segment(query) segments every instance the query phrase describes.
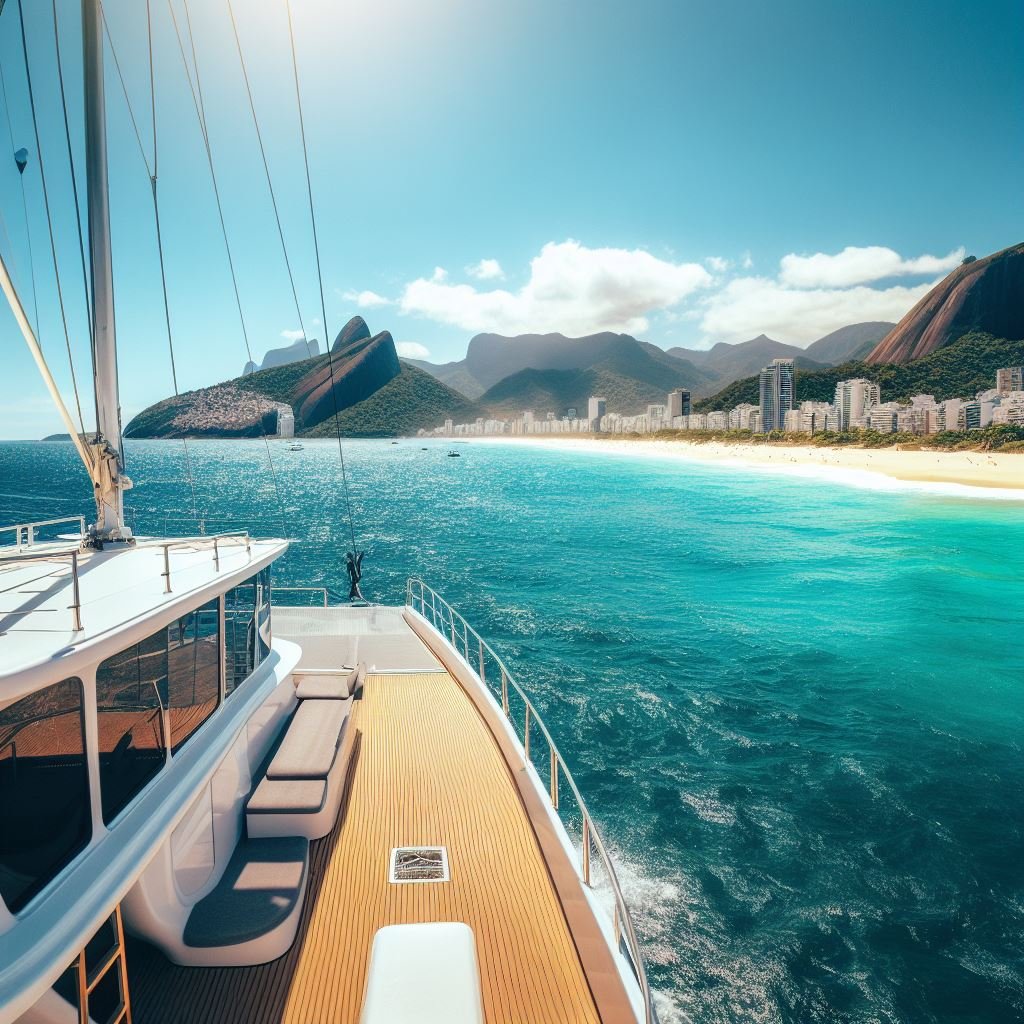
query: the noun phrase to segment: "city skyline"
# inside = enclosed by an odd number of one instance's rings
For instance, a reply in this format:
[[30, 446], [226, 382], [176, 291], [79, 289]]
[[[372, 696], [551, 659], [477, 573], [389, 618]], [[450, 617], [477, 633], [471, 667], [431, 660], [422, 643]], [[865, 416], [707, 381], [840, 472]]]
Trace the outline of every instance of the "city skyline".
[[[844, 13], [841, 40], [832, 13], [806, 0], [796, 0], [735, 19], [727, 9], [649, 2], [631, 7], [603, 2], [595, 18], [529, 1], [512, 12], [454, 1], [429, 12], [413, 4], [293, 5], [322, 245], [328, 323], [321, 323], [301, 176], [280, 5], [257, 0], [240, 10], [239, 24], [297, 283], [301, 321], [292, 302], [226, 14], [216, 5], [193, 10], [210, 131], [253, 358], [301, 334], [330, 341], [351, 313], [373, 311], [393, 333], [404, 356], [458, 359], [474, 332], [623, 330], [663, 347], [745, 340], [763, 332], [798, 347], [849, 322], [897, 318], [965, 254], [984, 255], [1019, 240], [1005, 231], [1024, 217], [1024, 199], [1016, 185], [1021, 139], [1006, 129], [1007, 97], [1024, 92], [1024, 74], [1012, 45], [1024, 25], [1018, 6], [1000, 2], [976, 11], [941, 2], [924, 21], [898, 6], [872, 3]], [[168, 12], [159, 7], [154, 20], [161, 205], [180, 391], [228, 380], [248, 358], [234, 304], [199, 130]], [[151, 134], [144, 12], [123, 0], [105, 4], [110, 30], [142, 142], [138, 141], [113, 67], [107, 89], [123, 419], [167, 395], [170, 371], [146, 166]], [[53, 278], [15, 4], [0, 17], [0, 62], [4, 69], [4, 147], [29, 150], [24, 179], [10, 156], [0, 160], [3, 224], [0, 243], [35, 320], [29, 237], [43, 340], [64, 394], [71, 390]], [[24, 5], [30, 59], [76, 368], [80, 383], [89, 378], [88, 345], [50, 16], [47, 5]], [[0, 436], [39, 437], [59, 427], [9, 315], [0, 328], [17, 397], [0, 414]], [[59, 32], [78, 177], [83, 166], [77, 19], [62, 10]], [[346, 76], [342, 88], [328, 39], [354, 38], [362, 70], [387, 67], [390, 73]], [[986, 154], [986, 189], [949, 189], [949, 181], [970, 181], [979, 151]], [[770, 38], [786, 39], [790, 60], [775, 60]], [[897, 42], [912, 34], [921, 42], [909, 52]], [[20, 203], [25, 183], [29, 231]], [[579, 60], [562, 64], [569, 44]]]

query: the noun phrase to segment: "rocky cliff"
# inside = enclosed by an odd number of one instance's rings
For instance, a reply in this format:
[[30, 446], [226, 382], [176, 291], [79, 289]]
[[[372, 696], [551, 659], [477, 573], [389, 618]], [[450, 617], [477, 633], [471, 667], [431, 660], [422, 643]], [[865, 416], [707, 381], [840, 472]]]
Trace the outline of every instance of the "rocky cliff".
[[882, 340], [867, 357], [867, 363], [906, 363], [930, 354], [972, 331], [982, 331], [999, 338], [1024, 339], [1024, 242], [981, 259], [966, 261], [932, 289]]
[[401, 368], [392, 336], [387, 330], [372, 337], [362, 337], [359, 331], [345, 343], [343, 330], [333, 347], [330, 359], [323, 360], [301, 379], [295, 389], [295, 411], [297, 426], [301, 429], [308, 429], [334, 414], [362, 401], [377, 391], [400, 373]]
[[401, 368], [392, 336], [386, 330], [372, 337], [362, 317], [355, 317], [340, 331], [330, 353], [253, 372], [227, 382], [167, 399], [139, 413], [125, 428], [125, 436], [143, 438], [178, 437], [241, 437], [277, 433], [277, 412], [287, 409], [294, 412], [296, 433], [307, 432], [339, 412], [365, 401], [399, 375]]

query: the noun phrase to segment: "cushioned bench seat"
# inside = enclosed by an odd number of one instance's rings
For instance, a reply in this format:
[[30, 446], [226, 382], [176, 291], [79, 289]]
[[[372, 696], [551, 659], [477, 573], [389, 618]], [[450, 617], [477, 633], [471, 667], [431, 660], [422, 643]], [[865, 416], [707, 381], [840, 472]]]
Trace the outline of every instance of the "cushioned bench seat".
[[296, 674], [296, 695], [299, 700], [318, 699], [328, 699], [343, 700], [355, 695], [364, 675], [365, 667], [361, 665], [348, 672], [312, 672]]
[[322, 809], [327, 792], [327, 780], [285, 779], [278, 780], [264, 777], [246, 804], [248, 814], [259, 813], [315, 813]]
[[356, 733], [351, 726], [352, 697], [345, 699], [307, 699], [300, 702], [246, 806], [246, 826], [249, 837], [301, 836], [311, 840], [326, 836], [334, 826], [339, 813], [347, 770]]
[[341, 700], [303, 700], [289, 723], [283, 740], [267, 769], [266, 776], [270, 779], [323, 779], [327, 777], [334, 763], [342, 735], [343, 728], [351, 706], [351, 699]]
[[186, 946], [210, 950], [209, 964], [222, 966], [268, 962], [283, 954], [294, 940], [305, 892], [308, 869], [308, 840], [297, 835], [273, 838], [240, 839], [220, 881], [210, 893], [194, 905], [185, 926], [183, 938]]

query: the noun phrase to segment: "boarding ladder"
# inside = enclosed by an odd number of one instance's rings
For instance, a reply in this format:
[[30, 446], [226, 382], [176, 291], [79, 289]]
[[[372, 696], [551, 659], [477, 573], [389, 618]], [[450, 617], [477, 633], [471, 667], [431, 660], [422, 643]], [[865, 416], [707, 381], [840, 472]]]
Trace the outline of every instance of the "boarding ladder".
[[116, 906], [106, 923], [113, 935], [114, 944], [102, 953], [96, 963], [90, 965], [89, 961], [94, 954], [90, 948], [104, 929], [102, 928], [79, 954], [71, 965], [77, 981], [77, 1001], [79, 1024], [89, 1024], [93, 1019], [90, 1013], [90, 1002], [93, 994], [99, 984], [112, 970], [116, 970], [118, 998], [115, 1006], [103, 1024], [131, 1024], [132, 1020], [127, 974], [124, 935], [120, 906]]

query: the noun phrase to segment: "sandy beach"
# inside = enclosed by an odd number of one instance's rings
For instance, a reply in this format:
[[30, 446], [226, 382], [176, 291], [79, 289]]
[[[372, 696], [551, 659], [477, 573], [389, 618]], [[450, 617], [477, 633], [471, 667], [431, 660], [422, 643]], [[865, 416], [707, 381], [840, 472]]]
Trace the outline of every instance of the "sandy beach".
[[842, 448], [756, 444], [699, 443], [674, 440], [640, 439], [634, 440], [579, 437], [479, 438], [473, 442], [511, 443], [563, 450], [583, 450], [623, 455], [668, 457], [690, 462], [705, 462], [740, 468], [761, 468], [790, 474], [878, 487], [887, 481], [921, 485], [921, 489], [949, 492], [964, 488], [977, 495], [987, 492], [993, 497], [1024, 499], [1024, 454], [991, 452]]

